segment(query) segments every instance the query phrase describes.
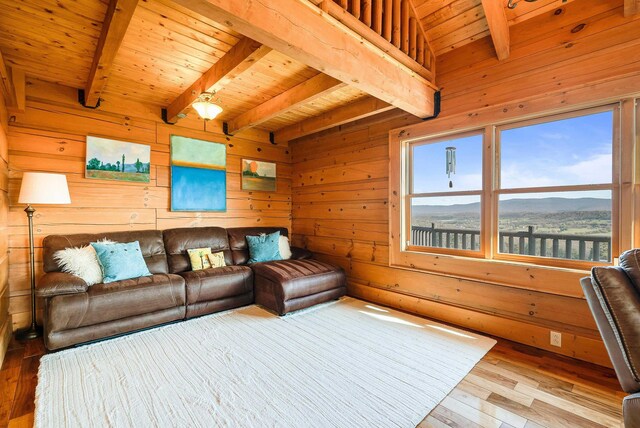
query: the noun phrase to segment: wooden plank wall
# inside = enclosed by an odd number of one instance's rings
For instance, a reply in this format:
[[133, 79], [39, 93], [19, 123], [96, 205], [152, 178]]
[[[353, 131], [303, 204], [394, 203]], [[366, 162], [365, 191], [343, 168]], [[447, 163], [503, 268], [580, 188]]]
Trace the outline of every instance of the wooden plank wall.
[[[79, 107], [76, 92], [70, 88], [49, 84], [31, 79], [29, 83], [27, 107], [24, 113], [13, 112], [8, 132], [9, 156], [9, 193], [10, 307], [14, 330], [27, 324], [30, 316], [29, 301], [28, 229], [24, 206], [16, 203], [23, 171], [45, 171], [66, 173], [73, 203], [68, 206], [38, 206], [34, 216], [37, 274], [42, 275], [42, 239], [49, 234], [151, 229], [196, 226], [215, 226], [228, 227], [261, 225], [290, 227], [291, 199], [291, 170], [289, 149], [284, 145], [271, 145], [266, 132], [251, 130], [230, 138], [223, 135], [217, 122], [208, 123], [208, 132], [203, 131], [203, 121], [184, 119], [179, 126], [163, 124], [160, 120], [160, 107], [107, 97], [98, 111]], [[227, 144], [227, 213], [170, 212], [170, 137], [171, 133]], [[151, 145], [151, 180], [150, 184], [84, 179], [85, 138], [89, 134]], [[240, 185], [241, 158], [277, 162], [277, 192], [242, 192]]]
[[[319, 258], [341, 265], [349, 275], [349, 294], [603, 365], [610, 364], [594, 322], [579, 287], [578, 278], [588, 272], [571, 272], [540, 268], [546, 285], [541, 289], [513, 286], [492, 262], [478, 262], [485, 267], [467, 271], [450, 271], [445, 274], [389, 267], [389, 183], [388, 131], [419, 121], [396, 110], [296, 141], [291, 145], [293, 160], [293, 242], [317, 253]], [[511, 58], [498, 63], [489, 37], [442, 56], [437, 66], [443, 97], [442, 114], [433, 123], [446, 123], [446, 129], [461, 129], [477, 119], [489, 122], [507, 117], [559, 109], [576, 104], [594, 102], [608, 97], [640, 92], [640, 18], [624, 19], [621, 1], [587, 0], [570, 4], [512, 28]], [[563, 332], [563, 347], [558, 349], [549, 345], [549, 329]]]
[[11, 335], [11, 317], [9, 313], [9, 289], [8, 284], [9, 268], [8, 245], [8, 213], [9, 209], [8, 196], [8, 142], [7, 137], [8, 117], [4, 98], [0, 90], [0, 364], [2, 363]]

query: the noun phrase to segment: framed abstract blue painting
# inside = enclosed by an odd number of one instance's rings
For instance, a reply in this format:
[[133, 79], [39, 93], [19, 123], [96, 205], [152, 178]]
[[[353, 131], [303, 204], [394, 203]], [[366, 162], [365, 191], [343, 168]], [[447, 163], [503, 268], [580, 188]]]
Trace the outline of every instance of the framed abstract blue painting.
[[222, 144], [172, 135], [171, 140], [171, 211], [226, 211], [226, 146]]

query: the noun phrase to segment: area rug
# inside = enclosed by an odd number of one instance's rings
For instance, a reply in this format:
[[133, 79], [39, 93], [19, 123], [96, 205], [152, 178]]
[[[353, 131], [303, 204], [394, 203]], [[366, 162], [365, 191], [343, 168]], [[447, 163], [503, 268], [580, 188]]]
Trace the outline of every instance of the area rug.
[[496, 342], [491, 339], [350, 298], [279, 318], [256, 305], [212, 315], [119, 338], [44, 356], [41, 361], [36, 392], [35, 427], [411, 427], [415, 427], [463, 378]]

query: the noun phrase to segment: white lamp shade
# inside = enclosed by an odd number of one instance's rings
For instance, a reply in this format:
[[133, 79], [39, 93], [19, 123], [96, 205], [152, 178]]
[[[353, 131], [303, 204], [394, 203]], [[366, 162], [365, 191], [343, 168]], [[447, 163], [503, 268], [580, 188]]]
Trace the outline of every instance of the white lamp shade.
[[67, 204], [71, 203], [66, 177], [64, 174], [45, 173], [35, 172], [24, 172], [18, 202], [28, 204]]
[[219, 106], [209, 101], [197, 101], [192, 104], [192, 106], [197, 112], [200, 117], [206, 120], [213, 120], [218, 114], [222, 112], [223, 109]]

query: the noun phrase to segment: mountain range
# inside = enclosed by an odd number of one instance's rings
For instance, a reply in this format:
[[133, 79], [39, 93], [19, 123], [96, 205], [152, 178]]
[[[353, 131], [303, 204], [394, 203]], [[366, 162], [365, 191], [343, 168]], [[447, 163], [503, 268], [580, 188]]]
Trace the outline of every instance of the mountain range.
[[[576, 198], [576, 199], [556, 197], [550, 198], [540, 198], [516, 199], [504, 200], [500, 202], [500, 212], [505, 213], [530, 213], [534, 212], [539, 213], [570, 212], [577, 211], [611, 211], [611, 200], [598, 198]], [[447, 214], [480, 213], [480, 203], [470, 203], [468, 204], [440, 205], [414, 205], [412, 208], [412, 215]]]

